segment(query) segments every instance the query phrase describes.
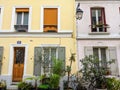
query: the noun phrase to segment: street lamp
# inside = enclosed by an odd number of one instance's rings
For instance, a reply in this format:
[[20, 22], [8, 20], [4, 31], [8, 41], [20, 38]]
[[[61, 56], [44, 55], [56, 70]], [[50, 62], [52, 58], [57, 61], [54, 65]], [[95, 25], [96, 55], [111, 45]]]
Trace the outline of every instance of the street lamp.
[[[80, 10], [80, 3], [78, 3], [76, 10], [76, 30], [77, 28], [76, 33], [76, 34], [77, 39], [79, 35], [78, 32], [79, 29], [78, 24], [79, 21], [77, 20], [81, 20], [83, 15], [83, 12], [81, 8]], [[77, 49], [79, 45], [79, 41], [77, 41]], [[79, 68], [79, 62], [78, 64], [78, 70]], [[77, 55], [78, 55], [78, 54], [77, 53]]]
[[83, 13], [82, 9], [80, 9], [80, 3], [78, 3], [76, 10], [76, 19], [78, 20], [82, 19]]

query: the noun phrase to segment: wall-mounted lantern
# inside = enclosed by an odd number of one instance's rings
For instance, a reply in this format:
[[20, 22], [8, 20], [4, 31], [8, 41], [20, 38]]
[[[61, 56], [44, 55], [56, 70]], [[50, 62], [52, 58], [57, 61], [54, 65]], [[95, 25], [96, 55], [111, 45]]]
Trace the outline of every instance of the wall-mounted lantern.
[[80, 3], [78, 3], [76, 10], [76, 19], [78, 20], [82, 19], [83, 13], [82, 9], [80, 9]]

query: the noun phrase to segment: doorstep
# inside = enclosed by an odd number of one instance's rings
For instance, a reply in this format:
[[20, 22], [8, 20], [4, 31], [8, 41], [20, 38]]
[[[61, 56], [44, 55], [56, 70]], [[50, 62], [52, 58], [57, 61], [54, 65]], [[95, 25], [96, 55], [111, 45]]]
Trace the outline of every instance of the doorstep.
[[18, 86], [16, 85], [11, 85], [7, 87], [7, 90], [18, 90]]

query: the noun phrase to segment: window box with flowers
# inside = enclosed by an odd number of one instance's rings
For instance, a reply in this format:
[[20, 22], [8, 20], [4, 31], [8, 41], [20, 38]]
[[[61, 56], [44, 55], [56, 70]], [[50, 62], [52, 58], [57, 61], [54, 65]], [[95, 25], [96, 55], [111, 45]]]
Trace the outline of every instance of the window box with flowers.
[[97, 24], [95, 25], [96, 24], [92, 25], [91, 24], [92, 28], [98, 28], [96, 27], [101, 28], [109, 28], [109, 25], [107, 24]]
[[109, 28], [111, 27], [107, 24], [93, 24], [88, 26], [92, 27], [91, 28], [91, 32], [107, 32], [107, 28]]

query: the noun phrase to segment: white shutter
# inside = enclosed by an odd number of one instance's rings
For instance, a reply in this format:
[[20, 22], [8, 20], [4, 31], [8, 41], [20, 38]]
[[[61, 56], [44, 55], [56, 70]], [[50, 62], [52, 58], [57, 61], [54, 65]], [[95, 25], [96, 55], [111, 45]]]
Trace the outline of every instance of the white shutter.
[[112, 75], [119, 75], [118, 72], [118, 66], [117, 62], [118, 64], [117, 59], [116, 47], [109, 47], [109, 60], [115, 60], [115, 63], [112, 63], [110, 66], [111, 71]]
[[84, 55], [86, 56], [93, 55], [93, 47], [84, 47]]
[[58, 47], [58, 59], [63, 61], [63, 69], [65, 69], [65, 47]]
[[1, 75], [2, 65], [3, 53], [3, 47], [0, 47], [0, 73]]
[[37, 76], [41, 75], [41, 68], [42, 54], [42, 48], [40, 47], [35, 47], [34, 50], [34, 75]]

